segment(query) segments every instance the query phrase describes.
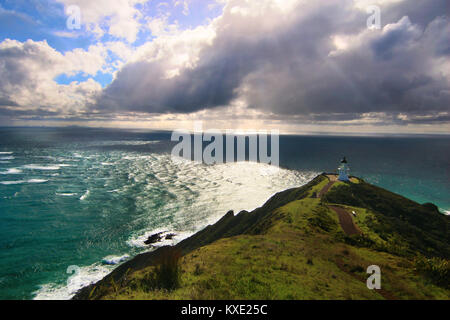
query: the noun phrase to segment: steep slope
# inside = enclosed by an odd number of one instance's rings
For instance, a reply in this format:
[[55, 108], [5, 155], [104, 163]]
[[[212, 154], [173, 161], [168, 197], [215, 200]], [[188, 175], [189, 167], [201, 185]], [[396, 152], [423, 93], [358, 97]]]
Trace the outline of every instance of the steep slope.
[[[83, 289], [76, 295], [74, 299], [412, 299], [449, 299], [448, 276], [449, 240], [448, 236], [449, 218], [441, 214], [431, 205], [422, 205], [354, 178], [352, 183], [335, 182], [319, 199], [318, 194], [330, 183], [327, 175], [320, 175], [303, 187], [287, 190], [276, 194], [261, 207], [251, 212], [244, 211], [235, 216], [230, 212], [215, 224], [206, 228], [175, 246], [161, 248], [153, 252], [140, 255], [123, 265], [99, 282]], [[348, 212], [355, 212], [354, 223], [361, 232], [350, 236], [344, 232], [333, 206]], [[382, 273], [382, 290], [369, 290], [366, 286], [366, 268], [371, 265], [379, 265]], [[158, 284], [163, 267], [179, 270], [180, 280], [170, 291]]]
[[450, 228], [448, 216], [441, 214], [436, 206], [429, 204], [420, 205], [413, 201], [401, 196], [367, 183], [353, 184], [349, 183], [331, 190], [324, 197], [325, 202], [336, 203], [357, 208], [365, 208], [369, 214], [363, 219], [356, 219], [359, 223], [368, 226], [368, 233], [375, 233], [386, 244], [392, 243], [406, 251], [403, 253], [413, 255], [418, 252], [428, 256], [435, 256], [450, 257]]

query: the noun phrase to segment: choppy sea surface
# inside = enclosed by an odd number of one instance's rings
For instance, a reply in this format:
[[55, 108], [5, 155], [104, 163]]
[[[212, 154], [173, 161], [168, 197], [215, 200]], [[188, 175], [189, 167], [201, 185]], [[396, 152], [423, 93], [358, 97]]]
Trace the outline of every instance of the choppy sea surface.
[[200, 163], [178, 159], [174, 161], [170, 155], [173, 144], [170, 140], [170, 133], [144, 131], [76, 128], [0, 128], [0, 299], [69, 299], [80, 288], [103, 277], [121, 263], [140, 253], [151, 249], [143, 243], [148, 236], [157, 232], [176, 233], [175, 238], [157, 244], [162, 245], [175, 243], [219, 219], [229, 210], [251, 210], [260, 206], [274, 193], [304, 184], [321, 172], [335, 171], [340, 158], [344, 155], [349, 159], [353, 174], [419, 202], [432, 202], [439, 206], [443, 213], [450, 211], [450, 136], [368, 137], [294, 136], [280, 136], [280, 169], [261, 163], [240, 162], [208, 166]]

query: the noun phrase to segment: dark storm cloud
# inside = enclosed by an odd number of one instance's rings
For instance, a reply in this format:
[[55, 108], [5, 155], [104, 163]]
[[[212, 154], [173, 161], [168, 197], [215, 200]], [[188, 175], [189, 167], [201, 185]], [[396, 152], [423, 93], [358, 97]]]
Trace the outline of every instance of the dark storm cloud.
[[[449, 112], [450, 100], [449, 62], [450, 56], [450, 24], [445, 9], [446, 1], [415, 1], [411, 0], [385, 6], [382, 15], [384, 30], [366, 30], [367, 12], [353, 8], [353, 1], [319, 1], [314, 4], [303, 5], [286, 16], [266, 15], [245, 16], [231, 13], [230, 4], [217, 27], [217, 35], [212, 45], [203, 47], [196, 67], [182, 70], [179, 75], [168, 79], [164, 79], [164, 64], [157, 62], [137, 62], [127, 65], [117, 74], [117, 78], [105, 91], [98, 103], [98, 108], [159, 113], [175, 112], [186, 113], [230, 104], [236, 97], [246, 101], [249, 107], [274, 113], [282, 116], [299, 115], [309, 119], [328, 118], [331, 113], [335, 120], [360, 119], [362, 114], [374, 112], [392, 114], [394, 119], [396, 114], [420, 115]], [[346, 47], [338, 51], [333, 42], [334, 35], [343, 37]], [[426, 122], [427, 118], [415, 119], [408, 117], [413, 122]], [[267, 23], [273, 23], [277, 27], [263, 28]], [[285, 19], [285, 23], [275, 23], [273, 19]], [[438, 118], [429, 117], [429, 122], [436, 122]], [[449, 119], [444, 115], [438, 119]]]
[[304, 16], [301, 21], [293, 21], [294, 25], [264, 32], [253, 31], [247, 34], [249, 25], [257, 26], [262, 18], [270, 19], [275, 17], [256, 17], [236, 16], [226, 11], [217, 30], [217, 36], [212, 45], [204, 48], [201, 52], [198, 63], [194, 69], [186, 69], [178, 76], [168, 79], [164, 79], [164, 65], [159, 62], [137, 62], [126, 65], [118, 74], [117, 78], [105, 91], [98, 105], [119, 108], [124, 108], [134, 111], [163, 112], [176, 112], [187, 113], [195, 111], [229, 104], [239, 93], [239, 89], [243, 82], [244, 78], [256, 70], [263, 70], [267, 65], [277, 61], [289, 59], [300, 53], [305, 59], [312, 59], [317, 56], [324, 37], [328, 36], [338, 21], [331, 21], [322, 16], [322, 11], [331, 10], [339, 10], [336, 2], [326, 8], [311, 10], [311, 16]]
[[54, 116], [59, 114], [61, 113], [57, 112], [49, 111], [43, 108], [36, 109], [30, 110], [21, 110], [6, 108], [1, 108], [0, 106], [0, 116], [4, 116], [15, 117], [19, 118], [22, 117], [27, 117], [31, 116], [38, 117], [42, 119], [47, 116]]
[[0, 97], [0, 107], [5, 106], [19, 106], [15, 102], [9, 99], [2, 97]]
[[[438, 74], [433, 74], [430, 69], [434, 55], [434, 41], [448, 23], [440, 20], [423, 33], [412, 26], [407, 18], [404, 18], [389, 30], [366, 39], [354, 39], [356, 44], [349, 43], [350, 48], [332, 56], [318, 58], [310, 63], [290, 64], [288, 71], [283, 69], [282, 65], [272, 68], [271, 72], [259, 73], [255, 78], [256, 84], [250, 83], [253, 90], [249, 99], [255, 107], [263, 106], [267, 109], [277, 106], [273, 110], [281, 113], [294, 114], [298, 112], [361, 112], [415, 112], [448, 110], [449, 102], [448, 79]], [[260, 86], [257, 78], [265, 75], [265, 86], [272, 88], [269, 94], [264, 94], [264, 87]]]
[[403, 17], [408, 16], [414, 23], [420, 25], [423, 29], [437, 17], [448, 15], [450, 9], [449, 0], [414, 0], [412, 1], [403, 1], [382, 7], [382, 24], [394, 23]]
[[[347, 39], [348, 48], [331, 55], [326, 55], [327, 50], [316, 50], [317, 54], [311, 57], [304, 56], [304, 42], [300, 41], [297, 50], [292, 55], [284, 56], [282, 60], [274, 58], [269, 66], [263, 70], [255, 70], [246, 80], [246, 99], [252, 107], [283, 114], [334, 113], [343, 113], [352, 114], [374, 112], [398, 112], [417, 113], [441, 111], [449, 111], [450, 101], [448, 71], [446, 77], [435, 70], [431, 70], [433, 64], [436, 69], [440, 68], [438, 59], [447, 52], [449, 33], [449, 23], [447, 19], [437, 18], [423, 30], [412, 24], [408, 18], [403, 18], [382, 32], [367, 32], [361, 36]], [[320, 43], [326, 44], [327, 37], [317, 38], [315, 43], [307, 44], [316, 49]], [[443, 58], [448, 61], [448, 55]]]
[[187, 113], [193, 111], [227, 104], [236, 96], [234, 90], [239, 86], [242, 76], [250, 66], [239, 63], [242, 57], [224, 56], [216, 55], [209, 58], [194, 69], [186, 71], [180, 76], [165, 80], [159, 80], [163, 75], [165, 70], [155, 63], [137, 62], [129, 65], [119, 72], [118, 77], [105, 91], [101, 102], [118, 109], [125, 108], [132, 111], [169, 112], [176, 112]]

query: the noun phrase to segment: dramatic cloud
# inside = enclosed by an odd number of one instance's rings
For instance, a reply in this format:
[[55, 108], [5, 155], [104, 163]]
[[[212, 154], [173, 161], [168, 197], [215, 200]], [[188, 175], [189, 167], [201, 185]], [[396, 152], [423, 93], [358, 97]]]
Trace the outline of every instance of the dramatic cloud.
[[149, 0], [68, 0], [57, 0], [58, 2], [63, 3], [66, 7], [74, 5], [79, 6], [81, 13], [81, 20], [87, 30], [96, 34], [100, 37], [106, 33], [119, 38], [123, 38], [130, 42], [135, 42], [141, 27], [139, 20], [143, 18], [142, 14], [135, 5], [147, 3]]
[[[187, 113], [205, 109], [229, 105], [237, 100], [244, 101], [248, 107], [276, 114], [296, 115], [305, 120], [318, 120], [332, 113], [346, 119], [364, 118], [367, 113], [390, 113], [398, 116], [399, 122], [413, 119], [415, 115], [440, 114], [446, 117], [450, 103], [450, 75], [449, 71], [450, 43], [450, 22], [446, 16], [436, 16], [438, 10], [427, 10], [421, 13], [417, 24], [404, 14], [406, 2], [415, 7], [411, 1], [381, 1], [384, 24], [382, 30], [370, 30], [365, 26], [368, 15], [358, 1], [232, 1], [227, 2], [222, 16], [207, 26], [159, 38], [141, 50], [141, 57], [125, 65], [111, 85], [106, 89], [98, 103], [98, 108], [155, 113]], [[443, 7], [444, 1], [427, 1], [434, 8]], [[415, 18], [419, 13], [413, 10], [408, 10]], [[424, 8], [424, 1], [413, 2]]]
[[49, 111], [71, 111], [82, 110], [89, 103], [94, 102], [94, 95], [101, 91], [101, 86], [92, 79], [82, 82], [73, 82], [68, 85], [59, 85], [54, 81], [55, 77], [63, 74], [71, 76], [80, 72], [89, 75], [95, 75], [104, 66], [105, 50], [102, 46], [98, 47], [93, 46], [87, 51], [78, 48], [63, 55], [50, 47], [46, 41], [37, 42], [30, 40], [23, 43], [13, 40], [6, 40], [0, 43], [0, 74], [5, 75], [0, 78], [0, 105], [20, 107], [20, 110], [36, 110], [41, 111], [43, 107]]
[[[290, 127], [313, 124], [327, 124], [335, 126], [374, 126], [415, 125], [450, 126], [450, 24], [447, 0], [219, 0], [222, 10], [219, 16], [192, 27], [182, 26], [170, 10], [178, 9], [180, 16], [195, 14], [196, 1], [172, 1], [155, 4], [153, 14], [144, 13], [148, 0], [93, 1], [89, 0], [56, 0], [65, 5], [77, 5], [81, 8], [83, 27], [100, 40], [88, 49], [75, 49], [62, 53], [53, 49], [44, 41], [25, 41], [5, 40], [0, 43], [0, 72], [9, 76], [0, 78], [0, 116], [32, 117], [33, 111], [45, 118], [124, 121], [145, 120], [177, 123], [199, 119], [236, 124], [257, 121], [267, 127], [285, 125]], [[366, 24], [370, 14], [366, 10], [371, 4], [381, 7], [381, 29], [369, 29]], [[89, 79], [59, 85], [55, 79], [61, 75], [72, 76], [82, 73]], [[92, 78], [100, 72], [111, 73], [113, 81], [104, 88]], [[57, 33], [68, 40], [73, 36], [67, 30]], [[149, 33], [145, 40], [136, 41], [141, 32]]]

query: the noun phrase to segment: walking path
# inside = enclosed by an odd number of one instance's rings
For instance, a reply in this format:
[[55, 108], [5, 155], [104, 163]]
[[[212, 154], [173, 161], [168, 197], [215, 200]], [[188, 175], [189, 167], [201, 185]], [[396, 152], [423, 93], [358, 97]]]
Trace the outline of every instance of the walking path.
[[331, 181], [323, 188], [322, 189], [317, 196], [318, 198], [322, 198], [323, 195], [326, 194], [331, 187], [335, 182], [336, 181]]
[[[352, 215], [343, 208], [336, 206], [331, 206], [327, 206], [338, 214], [339, 221], [341, 226], [344, 232], [348, 235], [361, 234], [361, 232], [354, 223], [353, 220]], [[337, 175], [326, 175], [329, 180], [328, 185], [324, 186], [317, 196], [317, 198], [322, 198], [337, 181]]]
[[349, 212], [344, 209], [340, 207], [334, 206], [327, 206], [338, 214], [339, 221], [342, 228], [344, 232], [348, 235], [361, 234], [361, 232], [356, 226], [353, 221], [352, 216]]

